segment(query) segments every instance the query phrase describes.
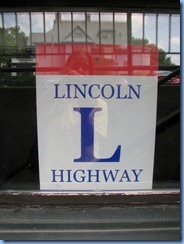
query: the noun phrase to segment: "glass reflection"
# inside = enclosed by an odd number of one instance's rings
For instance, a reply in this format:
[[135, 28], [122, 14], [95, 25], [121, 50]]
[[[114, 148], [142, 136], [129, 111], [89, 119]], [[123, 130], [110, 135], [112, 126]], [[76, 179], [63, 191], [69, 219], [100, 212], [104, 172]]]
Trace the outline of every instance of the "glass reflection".
[[171, 51], [174, 52], [180, 52], [180, 19], [179, 15], [172, 15], [171, 18]]
[[115, 21], [115, 44], [127, 44], [127, 14], [125, 13], [115, 13], [114, 19]]
[[77, 13], [73, 13], [73, 27], [72, 34], [73, 42], [76, 43], [84, 43], [88, 42], [87, 37], [86, 29], [85, 18], [85, 13], [83, 12], [79, 12]]
[[45, 15], [45, 26], [46, 38], [46, 42], [49, 43], [53, 43], [58, 42], [58, 23], [57, 14], [56, 12], [52, 13], [46, 12]]
[[4, 45], [8, 48], [6, 48], [8, 52], [8, 49], [16, 45], [17, 41], [16, 36], [16, 31], [15, 26], [16, 28], [15, 19], [15, 13], [5, 13], [4, 16], [4, 25], [5, 29], [4, 30], [5, 40]]
[[102, 13], [100, 14], [101, 22], [101, 27], [100, 31], [101, 43], [104, 44], [114, 44], [114, 35], [113, 18], [113, 14], [111, 13]]
[[99, 26], [99, 13], [95, 12], [87, 12], [86, 17], [87, 15], [86, 23], [87, 21], [87, 28], [88, 42], [92, 42], [98, 44], [100, 43]]
[[43, 43], [44, 41], [44, 32], [43, 17], [43, 13], [31, 13], [32, 29], [32, 38], [37, 40], [38, 43]]
[[156, 46], [156, 14], [146, 14], [145, 17], [145, 26], [144, 24], [145, 30], [145, 39], [147, 39], [148, 40], [150, 44], [155, 44]]
[[5, 28], [15, 27], [16, 23], [15, 25], [15, 13], [5, 13], [4, 16], [4, 24]]
[[77, 22], [77, 21], [81, 22], [79, 21], [85, 21], [85, 13], [83, 12], [77, 12], [73, 13], [73, 21]]
[[2, 14], [0, 12], [0, 26], [2, 29]]
[[178, 54], [172, 54], [170, 55], [166, 55], [166, 58], [169, 58], [173, 64], [178, 65], [180, 65], [180, 55]]
[[65, 43], [72, 43], [73, 38], [72, 29], [72, 17], [71, 12], [60, 12], [59, 15], [59, 19], [58, 17], [59, 21], [59, 36], [60, 42]]
[[169, 15], [167, 14], [159, 14], [158, 17], [158, 47], [162, 49], [167, 52], [169, 51]]
[[[0, 54], [2, 52], [4, 44], [3, 46], [3, 34], [4, 36], [2, 25], [2, 15], [0, 12]], [[0, 64], [1, 66], [1, 62]]]
[[27, 41], [28, 37], [30, 34], [30, 23], [29, 14], [27, 13], [18, 13], [17, 16], [17, 23], [18, 27], [17, 29], [18, 33], [17, 37], [18, 41], [18, 45], [20, 49], [25, 48], [26, 44], [27, 46]]
[[[65, 43], [82, 43], [97, 44], [101, 43], [112, 44], [127, 44], [127, 13], [121, 13], [77, 12], [79, 13], [64, 12], [28, 13], [0, 13], [0, 52], [6, 55], [0, 55], [0, 67], [10, 68], [10, 72], [4, 73], [2, 71], [3, 76], [0, 81], [0, 85], [4, 88], [11, 86], [17, 88], [11, 90], [18, 91], [17, 87], [33, 86], [35, 81], [35, 76], [29, 76], [29, 69], [22, 72], [12, 72], [11, 68], [30, 67], [34, 66], [35, 61], [34, 56], [34, 46], [31, 53], [29, 49], [32, 44], [35, 46], [45, 41], [49, 43], [56, 43], [60, 42]], [[163, 49], [166, 52], [180, 52], [180, 16], [171, 14], [158, 15], [158, 34], [157, 31], [157, 14], [145, 14], [145, 19], [142, 14], [134, 13], [132, 16], [132, 36], [136, 38], [141, 42], [143, 37], [148, 40], [149, 44], [156, 44], [158, 39], [158, 47]], [[27, 117], [26, 127], [30, 134], [25, 136], [26, 139], [31, 141], [26, 144], [22, 139], [21, 144], [7, 141], [7, 163], [8, 167], [7, 172], [9, 174], [9, 167], [12, 171], [16, 167], [14, 159], [17, 158], [17, 163], [19, 160], [17, 153], [20, 149], [20, 162], [17, 166], [22, 166], [26, 161], [30, 151], [30, 146], [35, 137], [36, 127], [32, 129], [33, 125], [32, 120], [36, 113], [33, 102], [34, 94], [30, 95], [30, 91], [27, 92], [20, 89], [22, 91], [20, 104], [16, 103], [17, 111], [13, 109], [14, 117], [13, 121], [8, 116], [6, 119], [14, 124], [7, 127], [7, 134], [9, 134], [10, 127], [16, 134], [11, 133], [15, 139], [23, 135], [21, 132], [23, 127], [21, 123], [17, 129], [15, 121], [21, 118], [20, 116], [16, 117], [22, 109], [22, 124]], [[105, 47], [106, 55], [102, 56], [97, 51], [101, 49], [96, 46], [92, 58], [98, 75], [100, 73], [105, 62], [107, 69], [103, 70], [105, 76], [111, 72], [115, 72], [110, 70], [112, 64], [116, 67], [120, 75], [124, 75], [125, 71], [118, 68], [127, 66], [128, 55], [120, 53], [114, 60], [110, 53], [114, 50]], [[164, 53], [166, 62], [170, 59], [173, 64], [180, 65], [180, 54], [169, 54]], [[81, 67], [81, 55], [75, 63], [75, 72], [82, 74]], [[14, 100], [19, 101], [20, 95], [16, 95]], [[23, 106], [30, 106], [30, 100], [33, 106], [23, 109]], [[20, 50], [24, 50], [28, 51], [20, 55]], [[89, 70], [86, 65], [82, 72]], [[133, 62], [139, 57], [133, 56]], [[70, 62], [70, 70], [74, 62]], [[26, 149], [22, 153], [22, 147], [26, 147]], [[67, 71], [68, 75], [74, 71]], [[13, 148], [14, 153], [8, 151]], [[9, 116], [4, 111], [2, 114]], [[23, 153], [26, 160], [22, 159]], [[122, 47], [121, 52], [125, 51]], [[69, 47], [68, 51], [73, 49]], [[9, 102], [8, 105], [14, 104]], [[167, 65], [171, 66], [171, 62]], [[11, 101], [9, 97], [7, 101]], [[5, 29], [2, 28], [4, 24]], [[17, 107], [20, 105], [20, 109]]]
[[143, 36], [143, 14], [139, 13], [133, 13], [132, 16], [131, 21], [132, 19], [132, 37], [134, 38], [138, 38], [142, 40]]
[[20, 28], [20, 31], [24, 32], [27, 36], [30, 35], [30, 23], [29, 14], [27, 13], [18, 13], [17, 16], [17, 23]]

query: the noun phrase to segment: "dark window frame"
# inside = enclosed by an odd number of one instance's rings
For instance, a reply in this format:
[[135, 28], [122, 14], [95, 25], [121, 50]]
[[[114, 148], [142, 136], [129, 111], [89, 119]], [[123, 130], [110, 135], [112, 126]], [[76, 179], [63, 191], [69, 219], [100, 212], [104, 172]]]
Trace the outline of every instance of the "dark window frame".
[[[93, 193], [89, 192], [83, 193], [69, 193], [47, 192], [47, 193], [39, 191], [0, 191], [0, 203], [1, 205], [5, 204], [10, 205], [14, 204], [23, 205], [64, 205], [112, 205], [110, 206], [119, 205], [130, 205], [134, 204], [139, 205], [152, 204], [179, 203], [180, 199], [180, 193], [179, 189], [157, 189], [148, 191], [115, 192], [107, 194], [103, 193]], [[75, 1], [69, 1], [62, 5], [58, 0], [54, 7], [49, 0], [43, 2], [33, 1], [28, 1], [23, 4], [21, 0], [17, 0], [11, 3], [11, 5], [4, 0], [2, 0], [0, 4], [0, 11], [7, 12], [27, 12], [25, 9], [29, 10], [28, 12], [63, 11], [84, 12], [82, 11], [93, 12], [104, 11], [127, 12], [128, 19], [127, 20], [128, 43], [131, 43], [131, 22], [130, 20], [132, 12], [136, 13], [167, 13], [180, 14], [180, 2], [173, 0], [166, 6], [160, 1], [148, 1], [145, 7], [145, 1], [134, 2], [136, 1], [124, 1], [120, 3], [122, 1], [115, 1], [112, 5], [111, 1], [107, 1], [105, 8], [103, 4], [96, 1], [92, 3], [81, 1], [77, 5]]]

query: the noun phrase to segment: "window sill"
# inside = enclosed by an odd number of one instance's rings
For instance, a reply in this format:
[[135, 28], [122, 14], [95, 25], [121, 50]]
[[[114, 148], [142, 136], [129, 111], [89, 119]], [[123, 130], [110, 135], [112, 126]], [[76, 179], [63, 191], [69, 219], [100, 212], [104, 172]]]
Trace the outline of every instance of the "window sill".
[[84, 192], [79, 193], [71, 192], [66, 192], [32, 191], [0, 191], [0, 206], [8, 206], [21, 205], [38, 206], [42, 205], [47, 206], [89, 206], [93, 205], [95, 206], [99, 205], [112, 206], [112, 205], [119, 206], [130, 205], [165, 204], [180, 204], [180, 189], [156, 189], [154, 190], [146, 191], [115, 191], [107, 193], [101, 192]]

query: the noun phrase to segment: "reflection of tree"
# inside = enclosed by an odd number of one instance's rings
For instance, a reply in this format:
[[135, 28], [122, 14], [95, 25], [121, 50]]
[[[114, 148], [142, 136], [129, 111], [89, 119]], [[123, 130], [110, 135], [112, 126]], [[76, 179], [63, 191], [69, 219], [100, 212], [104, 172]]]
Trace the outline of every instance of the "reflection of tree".
[[0, 27], [0, 52], [1, 56], [0, 65], [3, 66], [9, 66], [11, 61], [11, 59], [12, 57], [17, 55], [18, 54], [20, 55], [25, 53], [26, 44], [27, 42], [27, 38], [26, 34], [22, 31], [21, 30], [19, 26], [18, 27], [14, 27], [4, 28]]
[[147, 45], [149, 44], [149, 41], [146, 39], [143, 40], [142, 38], [138, 38], [132, 37], [132, 44], [137, 45], [144, 45], [142, 44]]
[[[21, 30], [19, 26], [15, 27], [4, 28], [0, 27], [0, 67], [11, 67], [14, 65], [17, 67], [23, 64], [18, 62], [15, 64], [11, 63], [13, 58], [22, 57], [27, 57], [28, 53], [27, 48], [27, 38], [26, 34], [22, 31]], [[35, 79], [33, 75], [25, 70], [25, 72], [19, 72], [15, 74], [17, 75], [12, 75], [12, 74], [11, 70], [10, 72], [1, 73], [0, 82], [7, 86], [30, 86], [35, 85]]]
[[165, 57], [167, 56], [166, 52], [162, 49], [159, 49], [159, 65], [161, 66], [165, 66], [174, 65], [176, 64], [172, 63], [172, 62], [170, 57]]
[[[159, 66], [165, 66], [176, 65], [173, 63], [172, 62], [170, 57], [166, 57], [167, 55], [165, 51], [163, 50], [164, 49], [158, 48], [159, 52]], [[145, 39], [132, 37], [132, 44], [136, 45], [153, 45], [155, 44], [150, 44], [149, 41], [150, 40]]]

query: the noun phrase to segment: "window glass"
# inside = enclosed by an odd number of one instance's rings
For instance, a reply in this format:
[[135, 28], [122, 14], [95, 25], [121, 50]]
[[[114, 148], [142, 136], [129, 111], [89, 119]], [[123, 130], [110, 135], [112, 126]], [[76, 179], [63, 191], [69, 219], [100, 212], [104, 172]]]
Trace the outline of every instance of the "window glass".
[[4, 30], [5, 40], [4, 44], [6, 47], [6, 52], [11, 51], [12, 51], [17, 44], [17, 37], [16, 28], [15, 17], [15, 13], [5, 13], [4, 16], [4, 25], [5, 29]]
[[18, 13], [17, 16], [17, 26], [18, 26], [17, 30], [18, 34], [17, 32], [18, 38], [17, 37], [18, 41], [18, 47], [21, 51], [22, 48], [24, 51], [28, 43], [28, 38], [30, 35], [30, 21], [29, 14], [27, 13]]
[[17, 13], [17, 23], [19, 27], [21, 32], [26, 33], [24, 34], [28, 37], [30, 34], [30, 22], [29, 13]]
[[127, 44], [127, 14], [125, 13], [116, 13], [114, 14], [115, 28], [115, 44]]
[[[122, 64], [125, 68], [130, 60], [134, 65], [139, 56], [133, 56], [128, 60], [127, 53], [122, 60], [123, 45], [127, 44], [128, 40], [132, 40], [132, 44], [153, 44], [159, 48], [159, 66], [160, 72], [157, 79], [160, 79], [180, 66], [180, 15], [176, 14], [146, 13], [133, 13], [130, 15], [125, 12], [93, 12], [89, 11], [85, 12], [54, 12], [11, 12], [0, 13], [0, 105], [0, 111], [2, 115], [0, 132], [1, 168], [1, 188], [6, 189], [39, 189], [39, 178], [36, 113], [35, 64], [36, 66], [35, 48], [37, 44], [50, 43], [60, 43], [69, 44], [73, 43], [94, 45], [94, 59], [99, 69], [106, 63], [109, 69], [111, 68], [113, 46], [117, 45], [122, 54], [116, 56], [116, 66], [117, 70]], [[172, 137], [167, 130], [157, 135], [156, 142], [156, 157], [154, 167], [154, 183], [167, 181], [179, 183], [179, 157], [180, 153], [179, 144], [179, 119], [173, 127], [168, 129], [173, 130]], [[160, 88], [162, 96], [158, 98], [158, 104], [157, 119], [158, 124], [163, 122], [163, 117], [178, 109], [180, 105], [180, 76], [178, 76]], [[114, 44], [109, 48], [105, 48], [106, 55], [101, 59], [100, 55], [95, 55], [95, 44]], [[131, 22], [132, 29], [128, 30], [128, 21]], [[172, 166], [169, 160], [176, 163]], [[165, 124], [162, 127], [167, 128]]]
[[171, 18], [171, 52], [180, 52], [180, 19], [179, 15], [172, 15]]
[[73, 20], [75, 25], [77, 25], [77, 22], [81, 23], [80, 22], [80, 21], [84, 22], [85, 20], [85, 13], [83, 12], [73, 12]]
[[87, 34], [89, 39], [88, 43], [90, 41], [94, 43], [99, 44], [101, 39], [100, 34], [99, 36], [100, 31], [99, 26], [99, 13], [95, 12], [87, 12], [86, 16], [87, 20], [86, 18], [87, 24]]
[[0, 12], [0, 26], [2, 29], [2, 14]]
[[52, 13], [46, 12], [44, 16], [45, 18], [45, 30], [46, 34], [45, 32], [46, 37], [45, 38], [47, 43], [57, 43], [58, 41], [58, 23], [57, 16], [58, 16], [56, 12]]
[[169, 15], [167, 14], [159, 14], [158, 17], [158, 47], [162, 49], [166, 52], [168, 52], [169, 48]]
[[134, 44], [134, 38], [138, 39], [143, 42], [143, 14], [137, 13], [133, 13], [132, 16], [131, 21], [132, 19], [132, 37], [133, 41], [132, 44]]
[[33, 45], [35, 45], [39, 43], [43, 43], [44, 41], [44, 28], [43, 17], [43, 13], [31, 13], [31, 18], [32, 34], [31, 32], [32, 37], [32, 41]]
[[101, 13], [100, 17], [101, 23], [100, 28], [100, 32], [101, 44], [114, 44], [114, 33], [113, 18], [113, 14], [111, 13]]
[[157, 45], [156, 44], [156, 14], [145, 14], [145, 22], [144, 26], [145, 30], [145, 38], [149, 43]]
[[171, 62], [173, 66], [174, 65], [180, 66], [180, 55], [178, 54], [167, 54], [166, 57], [167, 60], [168, 58]]
[[15, 25], [15, 13], [4, 13], [4, 24], [5, 28], [15, 27], [16, 23]]
[[82, 12], [75, 13], [77, 12], [73, 13], [73, 26], [72, 26], [73, 28], [72, 33], [71, 33], [73, 37], [73, 42], [76, 43], [85, 43], [89, 41], [88, 37], [87, 36], [87, 32], [85, 18], [85, 14], [86, 13]]
[[69, 43], [73, 42], [73, 29], [72, 25], [73, 27], [72, 20], [72, 13], [70, 12], [62, 12], [60, 13], [59, 14], [59, 32], [60, 42], [64, 43], [68, 43], [69, 41]]
[[2, 15], [0, 12], [0, 54], [2, 54], [4, 48], [2, 47], [4, 46], [3, 43], [4, 35], [2, 25]]

